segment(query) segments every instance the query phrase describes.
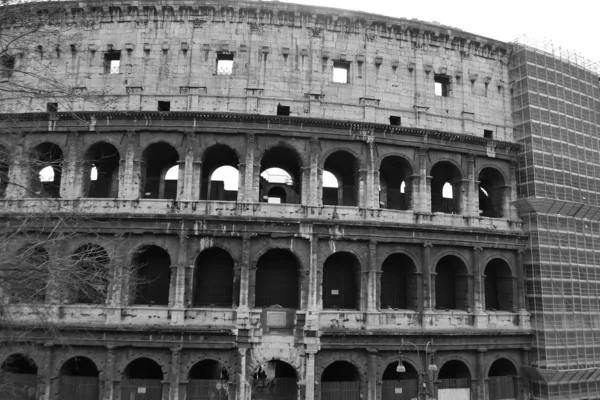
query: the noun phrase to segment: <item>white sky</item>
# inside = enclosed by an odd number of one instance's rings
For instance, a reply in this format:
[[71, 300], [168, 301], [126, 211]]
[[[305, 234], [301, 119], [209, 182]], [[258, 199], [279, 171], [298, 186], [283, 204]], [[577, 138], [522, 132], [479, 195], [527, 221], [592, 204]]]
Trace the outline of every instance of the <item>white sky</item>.
[[508, 0], [493, 2], [487, 2], [472, 0], [452, 0], [404, 1], [382, 0], [302, 0], [290, 1], [284, 0], [283, 2], [296, 3], [356, 10], [400, 18], [417, 19], [430, 22], [434, 21], [482, 36], [504, 41], [511, 41], [525, 34], [538, 40], [550, 39], [556, 47], [561, 46], [581, 54], [588, 59], [600, 62], [600, 46], [597, 42], [597, 29], [600, 17], [600, 2], [596, 0], [572, 0], [568, 1], [546, 0]]

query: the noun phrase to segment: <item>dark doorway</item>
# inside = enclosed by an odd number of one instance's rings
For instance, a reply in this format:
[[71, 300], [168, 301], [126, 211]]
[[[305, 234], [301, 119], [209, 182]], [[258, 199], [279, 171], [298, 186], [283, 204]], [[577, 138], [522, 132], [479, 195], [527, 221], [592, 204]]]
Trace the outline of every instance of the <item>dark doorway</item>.
[[159, 365], [153, 360], [146, 358], [140, 358], [131, 362], [125, 369], [123, 373], [123, 378], [121, 384], [121, 399], [134, 400], [162, 400], [163, 387], [163, 372]]
[[95, 364], [89, 359], [85, 357], [73, 357], [64, 363], [60, 371], [60, 381], [59, 385], [60, 389], [59, 396], [60, 400], [84, 399], [88, 399], [92, 400], [99, 399], [99, 373]]
[[494, 259], [489, 262], [485, 269], [485, 309], [491, 311], [504, 311], [513, 312], [514, 308], [513, 279], [511, 270], [507, 263], [501, 259]]
[[289, 250], [275, 249], [269, 251], [259, 258], [257, 264], [255, 289], [256, 287], [255, 307], [268, 307], [277, 305], [286, 308], [298, 309], [299, 305], [299, 271], [297, 259]]
[[467, 310], [469, 307], [469, 286], [467, 273], [467, 269], [462, 261], [457, 256], [445, 256], [437, 263], [436, 268], [435, 288], [436, 292], [436, 309], [441, 310], [445, 309], [452, 310]]
[[328, 366], [324, 371], [321, 378], [321, 400], [357, 400], [361, 399], [360, 376], [357, 369], [351, 364], [345, 361], [336, 361]]
[[358, 163], [355, 157], [350, 153], [343, 151], [338, 151], [328, 156], [324, 164], [324, 173], [328, 172], [334, 175], [337, 180], [338, 185], [337, 190], [337, 196], [331, 196], [327, 190], [323, 189], [323, 205], [357, 206], [358, 202]]
[[344, 252], [338, 252], [329, 256], [325, 262], [323, 273], [323, 308], [328, 309], [359, 309], [359, 294], [358, 296], [360, 266], [357, 259], [353, 254]]
[[[141, 169], [142, 175], [141, 193], [143, 198], [158, 199], [177, 199], [178, 165], [179, 156], [176, 150], [170, 145], [163, 142], [150, 144], [142, 153], [142, 165]], [[177, 168], [172, 170], [173, 166]]]
[[513, 363], [506, 359], [502, 358], [495, 361], [490, 368], [487, 381], [489, 398], [491, 400], [518, 399], [518, 377], [517, 370]]
[[150, 246], [143, 249], [135, 256], [134, 263], [138, 282], [134, 304], [145, 305], [168, 305], [171, 273], [170, 267], [171, 263], [170, 257], [164, 249], [156, 246]]
[[382, 310], [387, 308], [396, 309], [416, 309], [418, 304], [418, 293], [416, 268], [411, 258], [404, 254], [391, 254], [384, 262], [382, 266], [381, 283], [381, 298], [380, 306]]
[[419, 396], [418, 375], [417, 370], [410, 364], [406, 362], [402, 364], [405, 368], [405, 372], [397, 372], [398, 362], [393, 362], [387, 366], [382, 378], [382, 400], [410, 400]]
[[412, 185], [412, 179], [410, 178], [413, 173], [409, 162], [402, 157], [396, 156], [389, 156], [382, 161], [380, 169], [380, 184], [379, 199], [381, 208], [400, 210], [407, 210], [411, 208]]
[[263, 400], [296, 400], [298, 396], [298, 392], [297, 377], [295, 369], [290, 365], [282, 361], [276, 360], [272, 360], [260, 366], [253, 375], [252, 388], [252, 399]]
[[92, 198], [118, 198], [119, 170], [120, 156], [118, 150], [111, 144], [104, 142], [93, 144], [85, 154], [84, 173], [84, 196]]
[[197, 400], [227, 400], [229, 393], [229, 373], [218, 361], [212, 360], [202, 360], [194, 365], [190, 371], [187, 392], [187, 398]]
[[201, 252], [196, 260], [196, 274], [194, 294], [194, 306], [205, 307], [233, 307], [234, 262], [228, 252], [222, 249], [216, 247], [207, 249]]
[[22, 354], [13, 354], [7, 358], [1, 366], [0, 381], [0, 397], [4, 400], [35, 400], [37, 391], [37, 374], [38, 368], [32, 359]]

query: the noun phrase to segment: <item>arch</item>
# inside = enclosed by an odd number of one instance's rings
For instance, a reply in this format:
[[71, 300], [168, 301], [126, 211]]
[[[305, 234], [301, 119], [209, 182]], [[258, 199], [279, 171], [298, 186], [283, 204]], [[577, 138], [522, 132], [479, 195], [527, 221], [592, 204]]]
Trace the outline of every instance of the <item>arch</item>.
[[106, 301], [110, 279], [108, 267], [110, 260], [108, 253], [103, 247], [95, 244], [88, 243], [80, 246], [76, 249], [72, 257], [72, 264], [69, 269], [69, 276], [68, 283], [61, 288], [67, 292], [67, 297], [76, 303], [87, 304], [102, 304]]
[[[302, 179], [302, 159], [296, 150], [286, 145], [279, 144], [270, 148], [264, 152], [260, 164], [260, 184], [259, 201], [264, 202], [269, 201], [271, 192], [275, 189], [276, 198], [280, 199], [281, 203], [298, 204], [301, 202]], [[287, 179], [278, 177], [281, 173], [274, 175], [265, 174], [268, 172], [277, 169], [283, 170], [290, 176], [291, 182]]]
[[270, 188], [266, 196], [267, 196], [267, 202], [272, 203], [281, 204], [285, 204], [287, 201], [287, 194], [284, 188], [283, 188], [279, 186], [275, 186]]
[[258, 259], [257, 263], [255, 293], [255, 307], [266, 307], [277, 305], [286, 308], [291, 308], [298, 309], [300, 302], [299, 277], [300, 270], [298, 261], [295, 255], [287, 249], [270, 249]]
[[31, 399], [36, 398], [37, 393], [37, 376], [38, 368], [34, 361], [26, 355], [20, 353], [16, 353], [9, 356], [2, 364], [0, 368], [0, 380], [2, 383], [0, 386], [0, 398], [5, 399]]
[[[453, 162], [448, 160], [438, 161], [430, 170], [431, 180], [431, 208], [432, 212], [455, 213], [462, 213], [462, 174], [460, 168]], [[446, 183], [450, 184], [452, 188], [452, 199], [444, 198], [443, 193], [443, 188]]]
[[504, 209], [505, 199], [508, 189], [506, 186], [505, 179], [502, 173], [495, 167], [486, 167], [481, 169], [478, 175], [479, 187], [478, 192], [479, 206], [480, 214], [485, 217], [496, 218], [500, 218], [506, 216], [508, 211]]
[[471, 373], [467, 365], [463, 361], [457, 360], [448, 360], [442, 366], [438, 374], [439, 388], [442, 389], [465, 389], [470, 388]]
[[[387, 366], [382, 376], [382, 400], [393, 400], [419, 398], [418, 370], [410, 363], [402, 360], [402, 365], [404, 366], [405, 372], [398, 372], [397, 370], [400, 361], [394, 361]], [[401, 396], [398, 396], [398, 389], [401, 389]]]
[[239, 169], [238, 171], [239, 159], [235, 150], [228, 146], [223, 144], [216, 144], [206, 149], [203, 156], [200, 198], [204, 200], [236, 201], [238, 192], [237, 184], [235, 191], [231, 187], [231, 180], [236, 178], [229, 173], [224, 174], [223, 180], [216, 180], [213, 173], [223, 167], [231, 167], [237, 171], [238, 181], [239, 179]]
[[142, 153], [141, 175], [142, 179], [140, 187], [141, 189], [141, 196], [144, 198], [159, 199], [177, 199], [177, 181], [165, 179], [166, 172], [172, 167], [178, 164], [179, 159], [179, 155], [175, 148], [166, 142], [160, 141], [151, 144], [146, 147]]
[[198, 398], [208, 398], [218, 400], [228, 400], [229, 373], [221, 363], [212, 359], [205, 359], [196, 363], [190, 370], [188, 374], [187, 397], [191, 399]]
[[294, 367], [286, 362], [279, 360], [273, 359], [265, 363], [260, 364], [253, 374], [252, 391], [252, 398], [267, 398], [275, 400], [295, 400], [298, 396], [298, 375]]
[[358, 170], [359, 163], [357, 157], [350, 152], [345, 150], [336, 150], [326, 157], [322, 170], [330, 172], [335, 176], [338, 182], [338, 188], [323, 188], [323, 196], [322, 200], [324, 205], [358, 206], [358, 181], [359, 177]]
[[162, 391], [163, 393], [162, 383], [164, 375], [162, 369], [158, 363], [152, 359], [143, 357], [144, 358], [138, 358], [130, 362], [123, 371], [121, 386], [121, 399], [126, 399], [135, 398], [135, 394], [140, 393], [140, 388], [144, 388], [143, 390], [146, 394], [147, 398], [154, 398], [158, 399], [162, 398]]
[[39, 245], [33, 244], [29, 244], [20, 248], [16, 253], [14, 257], [14, 263], [7, 272], [4, 278], [5, 290], [11, 301], [25, 303], [44, 303], [46, 296], [46, 290], [49, 282], [51, 266], [50, 257], [45, 248]]
[[103, 141], [95, 143], [89, 147], [84, 156], [83, 187], [84, 193], [84, 197], [97, 198], [118, 198], [120, 153], [113, 144]]
[[388, 256], [382, 264], [380, 305], [381, 309], [391, 308], [392, 309], [416, 309], [419, 303], [418, 298], [418, 287], [416, 266], [411, 258], [405, 254], [400, 253], [396, 253]]
[[329, 256], [324, 263], [323, 272], [323, 309], [359, 309], [359, 305], [360, 296], [358, 292], [360, 289], [360, 264], [357, 258], [354, 254], [347, 252], [336, 252]]
[[512, 398], [517, 398], [518, 390], [518, 373], [515, 364], [511, 361], [505, 358], [499, 358], [492, 363], [488, 372], [487, 386], [489, 398], [491, 400], [498, 400]]
[[469, 292], [468, 271], [463, 261], [458, 257], [454, 255], [446, 255], [439, 260], [436, 265], [435, 291], [436, 297], [436, 309], [469, 310]]
[[193, 302], [194, 306], [207, 307], [233, 307], [234, 261], [228, 252], [218, 247], [212, 247], [202, 251], [198, 256], [195, 261], [196, 272]]
[[360, 383], [360, 375], [358, 369], [352, 364], [346, 361], [334, 361], [325, 368], [321, 376], [321, 400], [330, 400], [339, 399], [340, 392], [344, 392], [344, 398], [351, 400], [359, 400], [361, 396]]
[[[62, 177], [62, 170], [64, 157], [61, 148], [56, 144], [49, 142], [44, 142], [39, 144], [31, 151], [30, 156], [31, 161], [30, 166], [30, 189], [35, 195], [41, 197], [56, 198], [60, 198], [60, 189]], [[50, 169], [52, 173], [48, 175], [48, 178], [42, 179], [40, 172], [46, 168]]]
[[514, 295], [513, 275], [510, 267], [504, 259], [498, 258], [494, 258], [487, 263], [484, 271], [485, 279], [485, 309], [492, 311], [514, 311], [515, 300]]
[[149, 358], [143, 357], [142, 358], [138, 358], [128, 363], [124, 370], [122, 375], [123, 379], [141, 379], [158, 380], [162, 381], [164, 375], [161, 366], [155, 361]]
[[169, 254], [162, 247], [151, 245], [141, 248], [135, 255], [133, 261], [136, 276], [138, 281], [136, 287], [135, 299], [134, 304], [145, 305], [168, 305], [171, 273], [171, 260]]
[[10, 155], [7, 149], [4, 145], [0, 144], [0, 198], [5, 198], [6, 189], [9, 183], [9, 170], [10, 166], [9, 162], [10, 158], [9, 157]]
[[59, 375], [64, 376], [94, 377], [98, 377], [99, 373], [98, 369], [93, 361], [86, 357], [76, 356], [69, 359], [63, 363], [60, 370]]
[[382, 208], [401, 210], [407, 210], [411, 209], [412, 197], [412, 180], [413, 170], [411, 164], [406, 158], [395, 155], [389, 155], [382, 160], [379, 171], [380, 180], [379, 201]]

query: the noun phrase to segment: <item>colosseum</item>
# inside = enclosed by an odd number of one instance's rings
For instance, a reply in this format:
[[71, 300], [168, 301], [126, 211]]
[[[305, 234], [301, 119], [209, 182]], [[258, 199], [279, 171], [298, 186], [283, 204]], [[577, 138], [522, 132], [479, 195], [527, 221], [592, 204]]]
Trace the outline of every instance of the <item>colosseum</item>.
[[[29, 253], [24, 267], [36, 272], [31, 282], [1, 273], [0, 395], [10, 400], [451, 400], [600, 399], [600, 246], [599, 78], [591, 66], [523, 44], [498, 41], [439, 24], [329, 8], [244, 0], [153, 0], [142, 2], [92, 0], [38, 4], [37, 17], [54, 16], [27, 33], [32, 4], [0, 7], [0, 36], [20, 37], [23, 43], [1, 50], [0, 88], [4, 92], [0, 105], [0, 215], [4, 255]], [[78, 278], [69, 265], [83, 264], [92, 290], [68, 289]]]

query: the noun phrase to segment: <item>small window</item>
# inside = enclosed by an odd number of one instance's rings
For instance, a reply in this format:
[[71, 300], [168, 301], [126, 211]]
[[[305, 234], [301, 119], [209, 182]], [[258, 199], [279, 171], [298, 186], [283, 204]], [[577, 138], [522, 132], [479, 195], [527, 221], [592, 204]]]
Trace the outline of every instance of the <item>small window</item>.
[[47, 112], [50, 113], [56, 113], [58, 110], [58, 103], [47, 103]]
[[288, 106], [283, 106], [279, 104], [278, 103], [277, 110], [277, 115], [280, 116], [289, 116], [290, 114], [290, 107]]
[[493, 132], [492, 130], [488, 130], [484, 129], [484, 138], [489, 139], [493, 139]]
[[4, 56], [0, 58], [0, 77], [5, 78], [9, 78], [13, 76], [13, 74], [15, 66], [15, 58], [11, 56]]
[[435, 75], [434, 79], [435, 83], [435, 95], [437, 96], [448, 97], [449, 95], [450, 83], [450, 79], [448, 76], [442, 75]]
[[389, 117], [390, 123], [390, 125], [400, 126], [401, 124], [401, 117], [395, 116], [391, 116]]
[[120, 70], [120, 65], [121, 51], [110, 51], [105, 53], [104, 60], [105, 74], [119, 74]]
[[170, 111], [170, 102], [168, 101], [158, 101], [158, 111]]
[[217, 53], [217, 75], [231, 75], [233, 70], [233, 53]]
[[349, 83], [349, 64], [345, 62], [334, 62], [333, 69], [333, 82], [338, 83], [345, 83], [343, 84]]

